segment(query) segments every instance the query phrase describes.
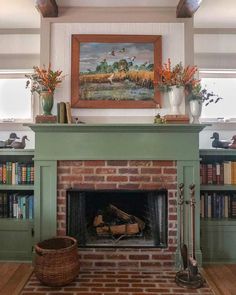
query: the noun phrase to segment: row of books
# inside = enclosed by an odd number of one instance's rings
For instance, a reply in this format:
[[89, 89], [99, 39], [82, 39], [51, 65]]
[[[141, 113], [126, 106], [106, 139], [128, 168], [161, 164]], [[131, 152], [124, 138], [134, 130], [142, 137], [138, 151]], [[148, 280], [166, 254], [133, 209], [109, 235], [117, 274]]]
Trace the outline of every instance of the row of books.
[[219, 219], [224, 218], [236, 218], [236, 194], [214, 193], [216, 192], [206, 192], [201, 194], [200, 199], [200, 214], [201, 218], [215, 218]]
[[200, 166], [200, 178], [201, 184], [217, 184], [221, 185], [228, 184], [236, 184], [236, 162], [234, 161], [224, 161], [226, 162], [218, 163], [201, 163]]
[[32, 194], [18, 193], [0, 192], [0, 218], [7, 218], [28, 219], [33, 219], [34, 215], [34, 197]]
[[0, 162], [0, 184], [14, 185], [23, 184], [33, 184], [34, 182], [34, 167], [33, 163], [29, 163], [11, 162]]

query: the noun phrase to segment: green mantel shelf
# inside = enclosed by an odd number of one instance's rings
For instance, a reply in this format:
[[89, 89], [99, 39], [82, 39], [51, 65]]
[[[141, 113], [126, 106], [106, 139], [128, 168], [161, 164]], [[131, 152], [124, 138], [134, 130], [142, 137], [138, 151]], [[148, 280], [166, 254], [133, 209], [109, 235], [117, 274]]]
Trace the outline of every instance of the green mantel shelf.
[[35, 133], [36, 137], [35, 160], [131, 160], [189, 160], [199, 160], [199, 132], [207, 125], [195, 124], [165, 124], [161, 125], [153, 124], [31, 124], [26, 126], [30, 127]]
[[208, 125], [198, 124], [26, 124], [24, 125], [30, 127], [33, 131], [38, 132], [97, 132], [152, 132], [156, 133], [156, 132], [160, 133], [167, 132], [194, 132], [198, 133]]

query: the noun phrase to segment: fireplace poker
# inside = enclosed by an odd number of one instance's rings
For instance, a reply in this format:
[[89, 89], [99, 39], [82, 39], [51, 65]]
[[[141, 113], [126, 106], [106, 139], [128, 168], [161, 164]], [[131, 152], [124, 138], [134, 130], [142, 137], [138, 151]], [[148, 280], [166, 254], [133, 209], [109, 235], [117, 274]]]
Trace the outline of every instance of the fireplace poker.
[[188, 264], [187, 259], [188, 255], [188, 251], [187, 246], [184, 242], [184, 184], [182, 183], [180, 184], [179, 185], [179, 197], [180, 215], [180, 250], [182, 259], [183, 267], [184, 271], [187, 268]]

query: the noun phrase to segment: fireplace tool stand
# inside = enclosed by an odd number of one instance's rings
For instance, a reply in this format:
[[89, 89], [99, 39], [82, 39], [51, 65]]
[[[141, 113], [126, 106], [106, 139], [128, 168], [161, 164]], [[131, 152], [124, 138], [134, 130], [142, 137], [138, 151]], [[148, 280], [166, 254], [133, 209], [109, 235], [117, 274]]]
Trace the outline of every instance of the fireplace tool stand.
[[[185, 288], [194, 289], [202, 287], [205, 281], [201, 274], [199, 273], [198, 268], [197, 262], [195, 254], [195, 202], [196, 204], [195, 197], [195, 184], [190, 185], [190, 201], [184, 201], [184, 184], [179, 184], [179, 201], [178, 203], [180, 207], [180, 238], [179, 236], [180, 244], [180, 250], [182, 259], [182, 263], [183, 267], [181, 270], [176, 273], [175, 280], [176, 284], [181, 287]], [[188, 247], [184, 243], [184, 220], [188, 223], [188, 211], [190, 211], [191, 226], [189, 227], [189, 231], [188, 239], [191, 235], [191, 255], [188, 254]], [[186, 214], [184, 214], [184, 204], [186, 204]], [[190, 244], [188, 241], [188, 246]]]

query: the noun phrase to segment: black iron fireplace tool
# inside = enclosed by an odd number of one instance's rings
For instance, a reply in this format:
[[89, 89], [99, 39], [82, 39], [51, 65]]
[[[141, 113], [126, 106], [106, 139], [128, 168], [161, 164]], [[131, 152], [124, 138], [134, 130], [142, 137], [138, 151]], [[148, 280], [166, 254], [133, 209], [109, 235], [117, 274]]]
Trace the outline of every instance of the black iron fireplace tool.
[[[182, 263], [183, 267], [180, 271], [178, 271], [175, 277], [175, 281], [177, 285], [185, 288], [194, 289], [202, 287], [205, 281], [201, 274], [199, 273], [198, 268], [197, 262], [195, 254], [195, 195], [195, 184], [190, 185], [190, 201], [184, 201], [184, 185], [180, 183], [179, 188], [179, 195], [180, 217], [180, 250], [182, 259]], [[190, 211], [191, 221], [191, 225], [189, 228], [190, 233], [189, 233], [188, 237], [191, 236], [191, 253], [192, 254], [188, 255], [188, 249], [184, 242], [184, 220], [188, 223], [188, 211]], [[186, 214], [184, 214], [184, 204], [186, 204]]]

